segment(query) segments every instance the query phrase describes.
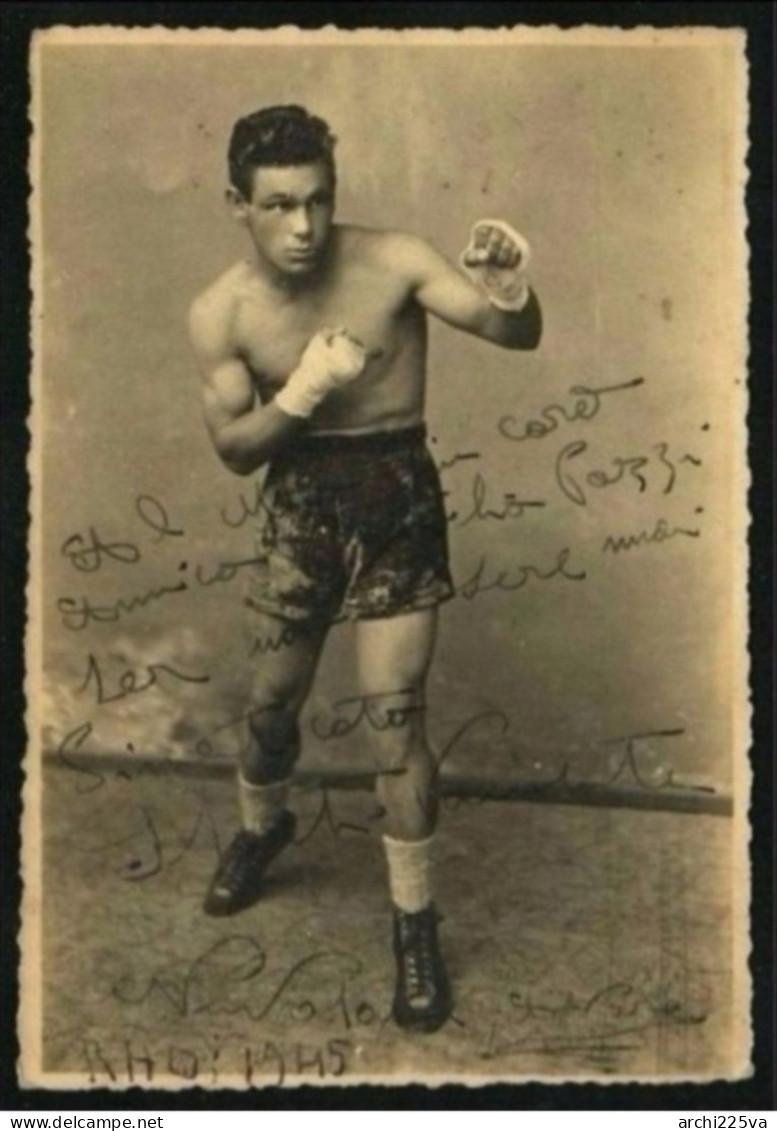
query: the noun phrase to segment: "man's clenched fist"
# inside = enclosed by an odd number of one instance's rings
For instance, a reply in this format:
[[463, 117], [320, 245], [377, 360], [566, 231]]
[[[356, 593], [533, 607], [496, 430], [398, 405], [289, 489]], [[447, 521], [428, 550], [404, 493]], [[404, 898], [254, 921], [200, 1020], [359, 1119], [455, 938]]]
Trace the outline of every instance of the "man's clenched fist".
[[343, 327], [332, 329], [326, 328], [313, 335], [302, 356], [299, 368], [308, 369], [315, 373], [320, 374], [332, 383], [332, 387], [350, 382], [363, 372], [367, 359], [367, 348]]
[[508, 311], [517, 311], [524, 307], [530, 295], [526, 275], [531, 253], [528, 241], [507, 223], [499, 220], [480, 220], [473, 227], [468, 245], [460, 259], [461, 265], [469, 276], [486, 291], [489, 299], [495, 306]]
[[351, 382], [361, 375], [371, 355], [365, 346], [344, 328], [339, 327], [335, 329], [324, 328], [311, 338], [301, 356], [299, 364], [275, 399], [275, 404], [290, 416], [308, 417], [329, 392]]

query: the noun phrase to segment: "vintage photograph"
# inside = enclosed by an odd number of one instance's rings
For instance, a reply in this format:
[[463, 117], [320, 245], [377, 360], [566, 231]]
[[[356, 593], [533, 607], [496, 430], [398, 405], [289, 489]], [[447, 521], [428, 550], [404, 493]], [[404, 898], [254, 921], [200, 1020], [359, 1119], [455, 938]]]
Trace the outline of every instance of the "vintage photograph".
[[679, 1082], [744, 1079], [751, 1073], [748, 829], [750, 716], [747, 651], [747, 72], [744, 31], [697, 27], [402, 31], [143, 29], [104, 27], [38, 30], [30, 52], [32, 315], [31, 509], [19, 1039], [22, 1085], [63, 1089], [595, 1081]]

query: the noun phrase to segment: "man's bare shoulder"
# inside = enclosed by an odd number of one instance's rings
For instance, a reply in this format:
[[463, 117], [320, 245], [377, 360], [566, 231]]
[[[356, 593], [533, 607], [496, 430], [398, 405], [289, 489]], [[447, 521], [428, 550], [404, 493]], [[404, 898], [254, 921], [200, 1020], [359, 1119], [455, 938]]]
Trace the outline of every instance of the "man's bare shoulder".
[[193, 299], [189, 309], [189, 326], [190, 334], [195, 345], [201, 344], [206, 347], [226, 344], [230, 336], [236, 309], [241, 297], [251, 280], [250, 266], [246, 262], [241, 261], [227, 269]]
[[430, 262], [439, 256], [430, 241], [415, 234], [402, 230], [364, 228], [345, 225], [342, 229], [344, 247], [349, 254], [368, 265], [373, 265], [379, 269], [401, 274], [411, 280], [417, 279], [427, 269]]
[[240, 261], [227, 269], [203, 290], [197, 294], [190, 306], [190, 311], [205, 316], [222, 312], [233, 307], [240, 297], [241, 292], [250, 281], [251, 273], [250, 265], [244, 261]]

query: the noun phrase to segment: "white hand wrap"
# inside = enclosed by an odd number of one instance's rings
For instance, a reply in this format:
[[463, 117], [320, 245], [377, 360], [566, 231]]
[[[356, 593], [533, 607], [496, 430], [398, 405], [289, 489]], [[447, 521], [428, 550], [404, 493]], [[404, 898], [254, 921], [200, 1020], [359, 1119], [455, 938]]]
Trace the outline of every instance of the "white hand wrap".
[[[498, 309], [510, 312], [518, 312], [524, 308], [529, 300], [530, 291], [526, 278], [527, 269], [531, 258], [529, 241], [503, 220], [480, 220], [472, 228], [469, 244], [461, 256], [461, 265], [468, 275], [485, 290], [489, 302]], [[497, 228], [516, 246], [521, 259], [516, 267], [504, 267], [487, 262], [480, 264], [468, 264], [465, 260], [471, 253], [480, 249], [476, 240], [476, 233], [483, 227]]]
[[329, 392], [354, 380], [363, 372], [367, 358], [366, 348], [349, 336], [344, 329], [320, 331], [311, 339], [302, 355], [299, 364], [275, 398], [275, 404], [289, 416], [308, 418]]

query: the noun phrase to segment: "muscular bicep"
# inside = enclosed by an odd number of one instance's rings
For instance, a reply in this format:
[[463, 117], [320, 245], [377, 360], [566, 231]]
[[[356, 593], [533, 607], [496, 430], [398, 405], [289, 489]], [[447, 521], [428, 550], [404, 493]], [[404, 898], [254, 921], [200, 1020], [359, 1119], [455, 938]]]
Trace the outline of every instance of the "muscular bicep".
[[269, 460], [278, 448], [284, 444], [299, 426], [299, 420], [286, 414], [272, 402], [262, 405], [251, 373], [231, 339], [229, 313], [212, 302], [197, 300], [190, 315], [190, 337], [200, 366], [202, 378], [202, 401], [206, 425], [217, 453], [226, 467], [237, 474], [250, 474]]
[[251, 376], [244, 362], [238, 358], [231, 358], [219, 362], [203, 374], [202, 387], [202, 403], [205, 422], [214, 440], [222, 428], [250, 412], [254, 408], [256, 401], [256, 393]]
[[250, 372], [230, 339], [225, 312], [204, 303], [195, 303], [190, 314], [189, 329], [190, 339], [199, 365], [201, 380], [201, 397], [206, 425], [215, 441], [221, 428], [251, 411], [255, 403], [256, 393]]

